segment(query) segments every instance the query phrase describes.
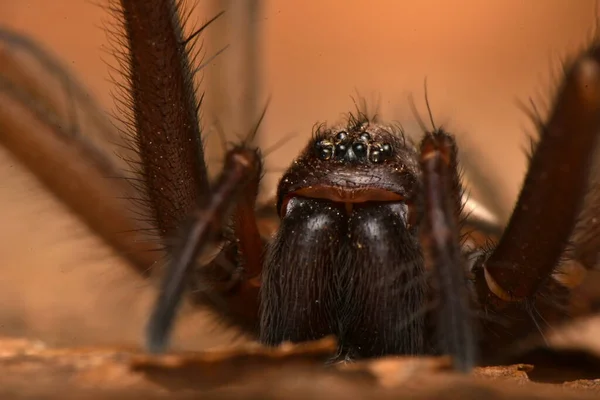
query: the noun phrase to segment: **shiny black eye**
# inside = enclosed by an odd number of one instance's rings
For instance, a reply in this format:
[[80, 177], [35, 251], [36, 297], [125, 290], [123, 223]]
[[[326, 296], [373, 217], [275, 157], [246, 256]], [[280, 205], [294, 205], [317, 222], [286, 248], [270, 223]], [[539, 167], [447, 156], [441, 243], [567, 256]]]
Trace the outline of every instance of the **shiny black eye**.
[[332, 143], [328, 141], [324, 140], [323, 141], [317, 142], [315, 146], [318, 157], [322, 160], [327, 160], [331, 159], [333, 155], [334, 147]]
[[332, 149], [328, 147], [323, 147], [325, 148], [321, 148], [319, 152], [319, 158], [323, 160], [328, 160], [332, 158], [333, 153]]
[[374, 150], [370, 152], [370, 158], [371, 162], [375, 163], [379, 163], [383, 161], [383, 157], [380, 150]]
[[369, 133], [368, 132], [364, 132], [360, 134], [359, 139], [364, 142], [368, 142], [371, 138]]
[[352, 147], [353, 151], [356, 155], [358, 157], [363, 157], [366, 155], [367, 151], [367, 146], [365, 143], [359, 142], [355, 142]]
[[390, 157], [392, 154], [392, 146], [388, 143], [383, 143], [381, 147], [381, 152], [384, 157]]
[[345, 157], [346, 151], [347, 153], [348, 146], [342, 143], [338, 143], [337, 145], [336, 143], [335, 150], [336, 158], [341, 158]]
[[374, 143], [371, 147], [369, 154], [369, 158], [372, 163], [381, 163], [384, 159], [385, 158], [383, 154], [382, 153], [382, 146], [378, 143]]
[[336, 136], [336, 140], [341, 141], [345, 140], [346, 139], [348, 135], [347, 132], [343, 131], [340, 131]]

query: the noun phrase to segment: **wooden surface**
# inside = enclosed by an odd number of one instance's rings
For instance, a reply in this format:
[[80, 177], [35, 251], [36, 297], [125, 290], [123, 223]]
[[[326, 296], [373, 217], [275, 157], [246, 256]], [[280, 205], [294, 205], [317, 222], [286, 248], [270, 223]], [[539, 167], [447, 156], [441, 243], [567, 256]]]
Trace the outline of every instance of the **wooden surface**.
[[5, 399], [111, 399], [158, 398], [183, 399], [192, 398], [215, 399], [394, 399], [542, 399], [591, 399], [600, 397], [600, 380], [574, 380], [559, 384], [533, 383], [528, 376], [536, 367], [522, 364], [503, 367], [478, 368], [469, 376], [454, 374], [449, 369], [449, 360], [444, 358], [400, 358], [325, 367], [322, 363], [335, 351], [335, 342], [329, 339], [298, 346], [285, 345], [278, 349], [269, 349], [253, 346], [199, 353], [184, 353], [158, 357], [147, 356], [134, 350], [112, 348], [48, 349], [41, 343], [15, 339], [1, 339], [0, 344], [0, 398]]

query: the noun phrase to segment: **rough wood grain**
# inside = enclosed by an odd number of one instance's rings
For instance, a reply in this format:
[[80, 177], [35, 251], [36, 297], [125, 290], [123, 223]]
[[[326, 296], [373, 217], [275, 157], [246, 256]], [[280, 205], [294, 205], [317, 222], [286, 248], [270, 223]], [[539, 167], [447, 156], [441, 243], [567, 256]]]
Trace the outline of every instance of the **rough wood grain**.
[[274, 350], [255, 345], [198, 353], [181, 353], [155, 357], [146, 355], [136, 349], [104, 348], [52, 349], [42, 343], [20, 339], [0, 339], [0, 399], [158, 399], [162, 398], [179, 399], [195, 398], [212, 399], [401, 399], [405, 398], [466, 399], [593, 399], [600, 395], [600, 380], [577, 380], [558, 385], [532, 382], [527, 375], [535, 368], [527, 365], [479, 368], [470, 376], [462, 376], [450, 372], [448, 358], [388, 358], [375, 361], [325, 367], [322, 362], [335, 350], [335, 342], [329, 339], [302, 345], [285, 345]]

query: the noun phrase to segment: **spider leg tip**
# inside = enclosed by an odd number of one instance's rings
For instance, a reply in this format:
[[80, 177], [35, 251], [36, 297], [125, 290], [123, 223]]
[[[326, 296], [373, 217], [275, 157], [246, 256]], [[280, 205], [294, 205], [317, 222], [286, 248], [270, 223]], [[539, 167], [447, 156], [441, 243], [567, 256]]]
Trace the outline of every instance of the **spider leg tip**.
[[168, 346], [169, 331], [170, 331], [168, 324], [165, 324], [164, 318], [161, 318], [154, 314], [150, 319], [146, 328], [145, 335], [145, 348], [148, 353], [153, 354], [163, 354]]
[[148, 353], [153, 354], [161, 354], [165, 352], [167, 345], [167, 341], [165, 336], [163, 332], [157, 332], [156, 329], [152, 329], [155, 327], [150, 327], [146, 333], [146, 337], [145, 348]]

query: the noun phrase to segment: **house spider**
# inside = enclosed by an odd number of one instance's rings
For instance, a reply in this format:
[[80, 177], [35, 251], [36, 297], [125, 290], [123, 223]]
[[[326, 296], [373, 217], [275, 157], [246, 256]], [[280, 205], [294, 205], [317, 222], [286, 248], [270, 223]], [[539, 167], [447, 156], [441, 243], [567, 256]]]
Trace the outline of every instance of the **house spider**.
[[[282, 177], [272, 212], [281, 220], [273, 237], [261, 235], [256, 201], [262, 170], [262, 153], [253, 144], [260, 120], [241, 141], [228, 149], [221, 174], [213, 183], [208, 180], [198, 113], [201, 103], [193, 84], [195, 70], [193, 45], [201, 30], [183, 38], [180, 6], [172, 0], [123, 0], [110, 8], [122, 20], [126, 52], [120, 60], [127, 79], [125, 106], [132, 111], [132, 120], [124, 120], [129, 147], [123, 160], [136, 171], [131, 176], [122, 171], [74, 128], [81, 124], [72, 108], [62, 110], [20, 69], [14, 58], [3, 52], [1, 116], [1, 143], [140, 273], [146, 275], [165, 253], [168, 258], [159, 296], [147, 329], [149, 351], [163, 351], [184, 291], [191, 288], [193, 301], [221, 315], [226, 321], [268, 345], [311, 340], [332, 334], [339, 339], [339, 350], [332, 362], [397, 354], [450, 354], [459, 370], [467, 371], [476, 364], [495, 362], [513, 353], [523, 340], [541, 335], [537, 319], [557, 323], [570, 317], [571, 289], [579, 283], [571, 276], [596, 266], [599, 249], [597, 200], [592, 182], [600, 117], [600, 48], [594, 43], [567, 68], [548, 120], [535, 119], [541, 138], [532, 150], [529, 168], [513, 214], [498, 243], [473, 248], [465, 245], [470, 221], [464, 211], [458, 149], [453, 136], [432, 122], [417, 144], [407, 137], [401, 127], [371, 118], [359, 108], [340, 125], [317, 125], [312, 139]], [[2, 43], [22, 51], [59, 77], [61, 68], [37, 46], [19, 35], [1, 29]], [[147, 230], [156, 231], [165, 246], [158, 251], [142, 238]], [[86, 102], [74, 83], [63, 78], [64, 89], [75, 99]], [[54, 116], [64, 111], [74, 123], [67, 128]], [[138, 214], [150, 219], [146, 225], [129, 211], [131, 198]], [[198, 261], [216, 248], [219, 254], [207, 262]], [[37, 129], [25, 128], [24, 122], [37, 124]], [[68, 169], [69, 179], [55, 172]], [[33, 122], [14, 117], [27, 115]]]

